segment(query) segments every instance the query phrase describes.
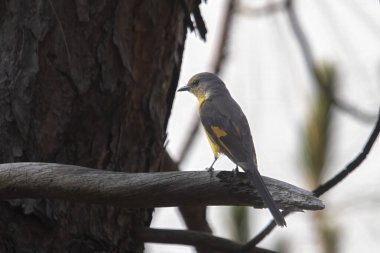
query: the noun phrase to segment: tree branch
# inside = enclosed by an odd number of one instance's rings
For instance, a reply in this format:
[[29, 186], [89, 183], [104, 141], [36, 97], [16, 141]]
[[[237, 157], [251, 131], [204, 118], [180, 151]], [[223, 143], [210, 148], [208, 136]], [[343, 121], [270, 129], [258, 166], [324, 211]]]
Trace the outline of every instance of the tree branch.
[[378, 116], [377, 121], [373, 130], [362, 151], [358, 154], [356, 158], [349, 163], [344, 169], [332, 178], [325, 183], [317, 187], [313, 192], [318, 198], [320, 196], [335, 186], [357, 168], [358, 168], [361, 163], [365, 160], [378, 136], [380, 131], [380, 108]]
[[[211, 174], [205, 171], [150, 173], [126, 173], [97, 170], [77, 166], [42, 163], [12, 163], [0, 165], [0, 199], [29, 198], [43, 198], [111, 205], [133, 208], [159, 207], [197, 205], [248, 205], [257, 208], [263, 208], [264, 204], [254, 188], [245, 177], [243, 172], [234, 177], [232, 172], [220, 171]], [[289, 184], [267, 177], [263, 178], [279, 207], [285, 210], [317, 210], [325, 208], [323, 203], [310, 192]]]
[[264, 16], [272, 14], [276, 14], [286, 9], [290, 26], [300, 47], [301, 52], [310, 75], [312, 77], [312, 81], [314, 85], [318, 85], [332, 101], [335, 107], [339, 109], [343, 112], [365, 123], [372, 123], [377, 117], [371, 113], [358, 108], [347, 102], [337, 97], [332, 94], [324, 87], [320, 85], [320, 82], [318, 82], [318, 77], [315, 73], [316, 66], [315, 65], [315, 58], [311, 47], [308, 39], [302, 27], [295, 9], [293, 0], [286, 0], [282, 1], [270, 3], [261, 7], [252, 8], [247, 6], [241, 7], [238, 10], [240, 14], [255, 16]]
[[359, 109], [343, 100], [339, 99], [328, 91], [319, 81], [315, 71], [316, 69], [315, 62], [315, 58], [313, 54], [311, 46], [305, 33], [304, 32], [299, 20], [295, 9], [293, 0], [286, 0], [287, 12], [286, 12], [289, 20], [290, 26], [298, 42], [308, 70], [313, 80], [314, 85], [318, 85], [325, 94], [326, 96], [330, 98], [332, 102], [337, 108], [351, 116], [365, 123], [372, 123], [376, 119], [375, 115]]
[[[198, 232], [194, 231], [174, 230], [168, 229], [159, 229], [143, 228], [135, 231], [134, 236], [137, 241], [145, 242], [149, 242], [171, 244], [176, 244], [189, 245], [203, 248], [211, 250], [217, 250], [223, 252], [239, 252], [242, 245], [233, 241], [211, 235], [207, 233]], [[248, 252], [253, 253], [276, 253], [273, 251], [255, 247]]]
[[[358, 167], [365, 159], [369, 153], [372, 147], [380, 132], [380, 107], [379, 109], [378, 117], [374, 128], [362, 151], [358, 154], [356, 158], [349, 163], [343, 170], [331, 179], [325, 183], [317, 187], [313, 192], [317, 197], [321, 196], [323, 194], [334, 187]], [[276, 227], [276, 225], [273, 219], [262, 231], [244, 246], [242, 252], [249, 252], [248, 250], [256, 245], [266, 237], [266, 236], [270, 234], [272, 230]], [[282, 213], [284, 217], [291, 213], [287, 211], [283, 211]]]

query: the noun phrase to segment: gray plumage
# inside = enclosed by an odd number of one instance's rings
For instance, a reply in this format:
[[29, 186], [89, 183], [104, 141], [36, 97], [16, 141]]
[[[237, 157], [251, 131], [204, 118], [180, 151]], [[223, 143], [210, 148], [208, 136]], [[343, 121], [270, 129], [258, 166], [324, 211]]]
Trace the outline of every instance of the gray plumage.
[[178, 91], [188, 90], [196, 95], [200, 101], [200, 118], [206, 132], [211, 141], [217, 145], [220, 153], [224, 154], [237, 165], [243, 169], [250, 180], [254, 185], [272, 214], [277, 224], [281, 226], [287, 226], [283, 216], [274, 202], [272, 197], [264, 183], [258, 169], [255, 151], [249, 125], [246, 117], [237, 102], [233, 99], [222, 80], [214, 74], [205, 72], [198, 74], [191, 78], [188, 85]]

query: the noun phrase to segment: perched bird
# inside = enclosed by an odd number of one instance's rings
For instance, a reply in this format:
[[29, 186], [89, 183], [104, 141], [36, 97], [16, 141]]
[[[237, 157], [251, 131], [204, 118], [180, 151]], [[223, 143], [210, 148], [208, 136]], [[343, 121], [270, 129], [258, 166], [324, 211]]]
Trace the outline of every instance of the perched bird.
[[240, 107], [230, 94], [223, 81], [217, 76], [211, 73], [203, 72], [195, 75], [189, 80], [188, 84], [177, 91], [188, 91], [195, 95], [199, 102], [199, 108], [200, 118], [215, 158], [209, 169], [213, 169], [214, 164], [221, 154], [225, 155], [237, 165], [235, 172], [240, 167], [244, 170], [248, 178], [252, 182], [279, 226], [286, 226], [285, 220], [264, 183], [258, 169], [255, 151], [249, 125], [245, 115]]

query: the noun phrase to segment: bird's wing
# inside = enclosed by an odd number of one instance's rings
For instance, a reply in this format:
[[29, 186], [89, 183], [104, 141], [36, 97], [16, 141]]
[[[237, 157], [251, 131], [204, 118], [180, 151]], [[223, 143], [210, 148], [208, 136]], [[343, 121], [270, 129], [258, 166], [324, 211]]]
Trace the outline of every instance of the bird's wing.
[[252, 161], [253, 158], [255, 162], [256, 160], [253, 145], [248, 123], [246, 118], [237, 103], [233, 99], [228, 97], [223, 100], [218, 99], [206, 100], [201, 106], [200, 115], [203, 126], [210, 137], [219, 147], [222, 152], [238, 165], [243, 165]]
[[226, 154], [229, 158], [246, 171], [248, 177], [255, 186], [263, 200], [271, 212], [277, 223], [281, 226], [286, 226], [286, 223], [265, 184], [258, 170], [253, 142], [247, 119], [239, 106], [232, 98], [228, 97], [223, 100], [214, 99], [212, 100], [205, 100], [201, 106], [200, 114], [202, 123], [208, 135], [219, 147], [222, 153]]

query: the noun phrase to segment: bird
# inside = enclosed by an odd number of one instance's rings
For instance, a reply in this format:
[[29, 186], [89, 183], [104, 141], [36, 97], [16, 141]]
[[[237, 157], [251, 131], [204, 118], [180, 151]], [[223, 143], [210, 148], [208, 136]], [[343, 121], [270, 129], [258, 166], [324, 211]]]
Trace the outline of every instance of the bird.
[[282, 227], [286, 226], [286, 221], [280, 211], [267, 188], [259, 172], [254, 145], [248, 121], [240, 106], [232, 97], [225, 84], [217, 75], [207, 72], [202, 72], [191, 77], [187, 84], [177, 90], [178, 92], [187, 91], [193, 94], [198, 100], [199, 116], [207, 138], [213, 152], [214, 159], [211, 165], [208, 169], [212, 171], [215, 163], [222, 154], [228, 157], [236, 166], [234, 172], [238, 172], [238, 167], [242, 168], [250, 182], [254, 185], [263, 201], [270, 211], [277, 225]]

